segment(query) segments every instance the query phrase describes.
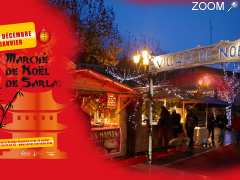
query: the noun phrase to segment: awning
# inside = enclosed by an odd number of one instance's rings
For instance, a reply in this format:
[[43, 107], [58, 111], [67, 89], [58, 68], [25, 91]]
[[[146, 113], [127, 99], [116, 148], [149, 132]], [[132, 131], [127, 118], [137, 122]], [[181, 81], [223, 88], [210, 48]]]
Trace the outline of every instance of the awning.
[[228, 103], [224, 101], [213, 97], [206, 96], [198, 99], [194, 99], [187, 101], [184, 102], [186, 103], [191, 103], [191, 102], [195, 104], [205, 104], [209, 106], [210, 108], [210, 106], [219, 107], [225, 107], [229, 105]]
[[220, 106], [225, 107], [229, 105], [228, 103], [219, 99], [212, 97], [204, 97], [200, 99], [201, 102], [205, 104], [207, 104], [211, 106], [212, 105], [216, 106]]
[[133, 95], [137, 95], [137, 91], [125, 85], [115, 81], [103, 75], [91, 70], [87, 69], [80, 69], [82, 70], [77, 70], [75, 74], [74, 75], [74, 83], [73, 87], [81, 93], [83, 94], [87, 94], [104, 93], [122, 94]]

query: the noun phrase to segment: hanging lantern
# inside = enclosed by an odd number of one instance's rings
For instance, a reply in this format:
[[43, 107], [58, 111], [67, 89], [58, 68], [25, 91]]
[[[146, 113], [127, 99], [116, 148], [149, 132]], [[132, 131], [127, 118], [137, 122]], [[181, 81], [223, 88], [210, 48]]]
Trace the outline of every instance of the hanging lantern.
[[46, 31], [47, 30], [43, 28], [40, 33], [39, 36], [40, 41], [43, 43], [47, 43], [50, 39], [50, 33]]

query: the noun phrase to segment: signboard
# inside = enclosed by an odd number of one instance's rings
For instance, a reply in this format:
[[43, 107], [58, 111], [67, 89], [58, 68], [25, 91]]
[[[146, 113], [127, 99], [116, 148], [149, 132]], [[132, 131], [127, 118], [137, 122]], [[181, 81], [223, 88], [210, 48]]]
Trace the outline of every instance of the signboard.
[[93, 133], [94, 139], [95, 139], [97, 144], [102, 147], [109, 153], [111, 154], [118, 153], [121, 151], [121, 137], [120, 128], [111, 128], [107, 129], [102, 129], [92, 131]]
[[35, 24], [32, 22], [25, 22], [27, 23], [23, 23], [4, 25], [0, 25], [0, 51], [13, 50], [20, 49], [33, 48], [37, 46], [36, 33], [35, 28]]
[[228, 62], [235, 62], [240, 61], [240, 38], [239, 40], [233, 41], [222, 41], [217, 44], [211, 46], [203, 47], [199, 47], [192, 49], [180, 52], [169, 54], [162, 55], [154, 57], [151, 65], [150, 68], [152, 72], [159, 72], [172, 70], [185, 68], [189, 68], [203, 65], [216, 64]]

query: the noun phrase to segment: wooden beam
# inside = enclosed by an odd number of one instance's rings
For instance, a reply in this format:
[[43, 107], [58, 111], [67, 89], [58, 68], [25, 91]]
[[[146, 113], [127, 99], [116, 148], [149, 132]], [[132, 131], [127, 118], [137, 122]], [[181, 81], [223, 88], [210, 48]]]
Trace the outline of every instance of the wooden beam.
[[120, 108], [116, 113], [121, 113], [122, 109], [123, 110], [131, 103], [132, 99], [133, 98], [129, 98], [129, 100], [121, 107]]

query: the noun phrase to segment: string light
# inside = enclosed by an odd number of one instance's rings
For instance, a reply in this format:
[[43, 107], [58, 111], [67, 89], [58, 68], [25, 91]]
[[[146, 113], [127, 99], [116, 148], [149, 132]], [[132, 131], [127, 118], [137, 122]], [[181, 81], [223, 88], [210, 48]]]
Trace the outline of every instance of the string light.
[[[218, 87], [214, 90], [207, 90], [199, 92], [197, 88], [195, 89], [188, 89], [188, 90], [175, 87], [169, 83], [170, 82], [164, 81], [164, 82], [157, 78], [155, 80], [154, 84], [155, 84], [154, 88], [156, 93], [156, 95], [164, 96], [164, 94], [167, 94], [167, 96], [172, 96], [181, 99], [187, 99], [196, 98], [196, 95], [214, 97], [216, 94], [219, 99], [220, 99], [229, 103], [231, 105], [230, 106], [226, 108], [227, 116], [228, 119], [231, 124], [231, 108], [237, 96], [239, 95], [240, 91], [240, 81], [236, 74], [240, 72], [240, 63], [235, 63], [230, 66], [227, 62], [226, 64], [222, 65], [223, 73], [223, 77], [224, 85], [220, 87]], [[106, 69], [107, 74], [111, 75], [113, 78], [121, 82], [125, 82], [132, 81], [136, 83], [138, 85], [144, 86], [144, 88], [140, 88], [145, 94], [147, 91], [148, 86], [146, 85], [148, 80], [145, 74], [140, 74], [139, 72], [133, 71], [120, 70], [120, 69], [114, 67], [110, 67]], [[233, 69], [230, 76], [227, 70], [229, 68]], [[200, 84], [203, 82], [197, 82]]]
[[146, 76], [143, 74], [141, 74], [135, 71], [131, 72], [132, 71], [121, 70], [117, 68], [113, 67], [107, 67], [105, 71], [106, 71], [106, 73], [113, 77], [115, 79], [121, 82], [133, 81], [137, 83], [138, 84], [145, 84], [140, 81]]
[[134, 109], [130, 114], [128, 117], [128, 121], [132, 129], [137, 129], [138, 125], [138, 120], [137, 122], [138, 118], [136, 118], [138, 111], [140, 105], [141, 105], [140, 101], [144, 101], [142, 99], [138, 99], [136, 103], [134, 104], [134, 108], [132, 109]]
[[222, 67], [224, 75], [223, 79], [225, 84], [223, 90], [218, 90], [218, 97], [223, 100], [229, 103], [229, 105], [230, 106], [226, 107], [226, 112], [227, 118], [229, 123], [227, 124], [231, 125], [232, 115], [232, 105], [235, 101], [237, 96], [239, 96], [240, 92], [240, 81], [237, 76], [237, 72], [238, 74], [240, 69], [239, 63], [234, 63], [232, 64], [233, 68], [231, 74], [228, 74], [227, 69], [228, 69], [230, 64], [229, 63], [225, 63], [227, 64], [222, 65]]

